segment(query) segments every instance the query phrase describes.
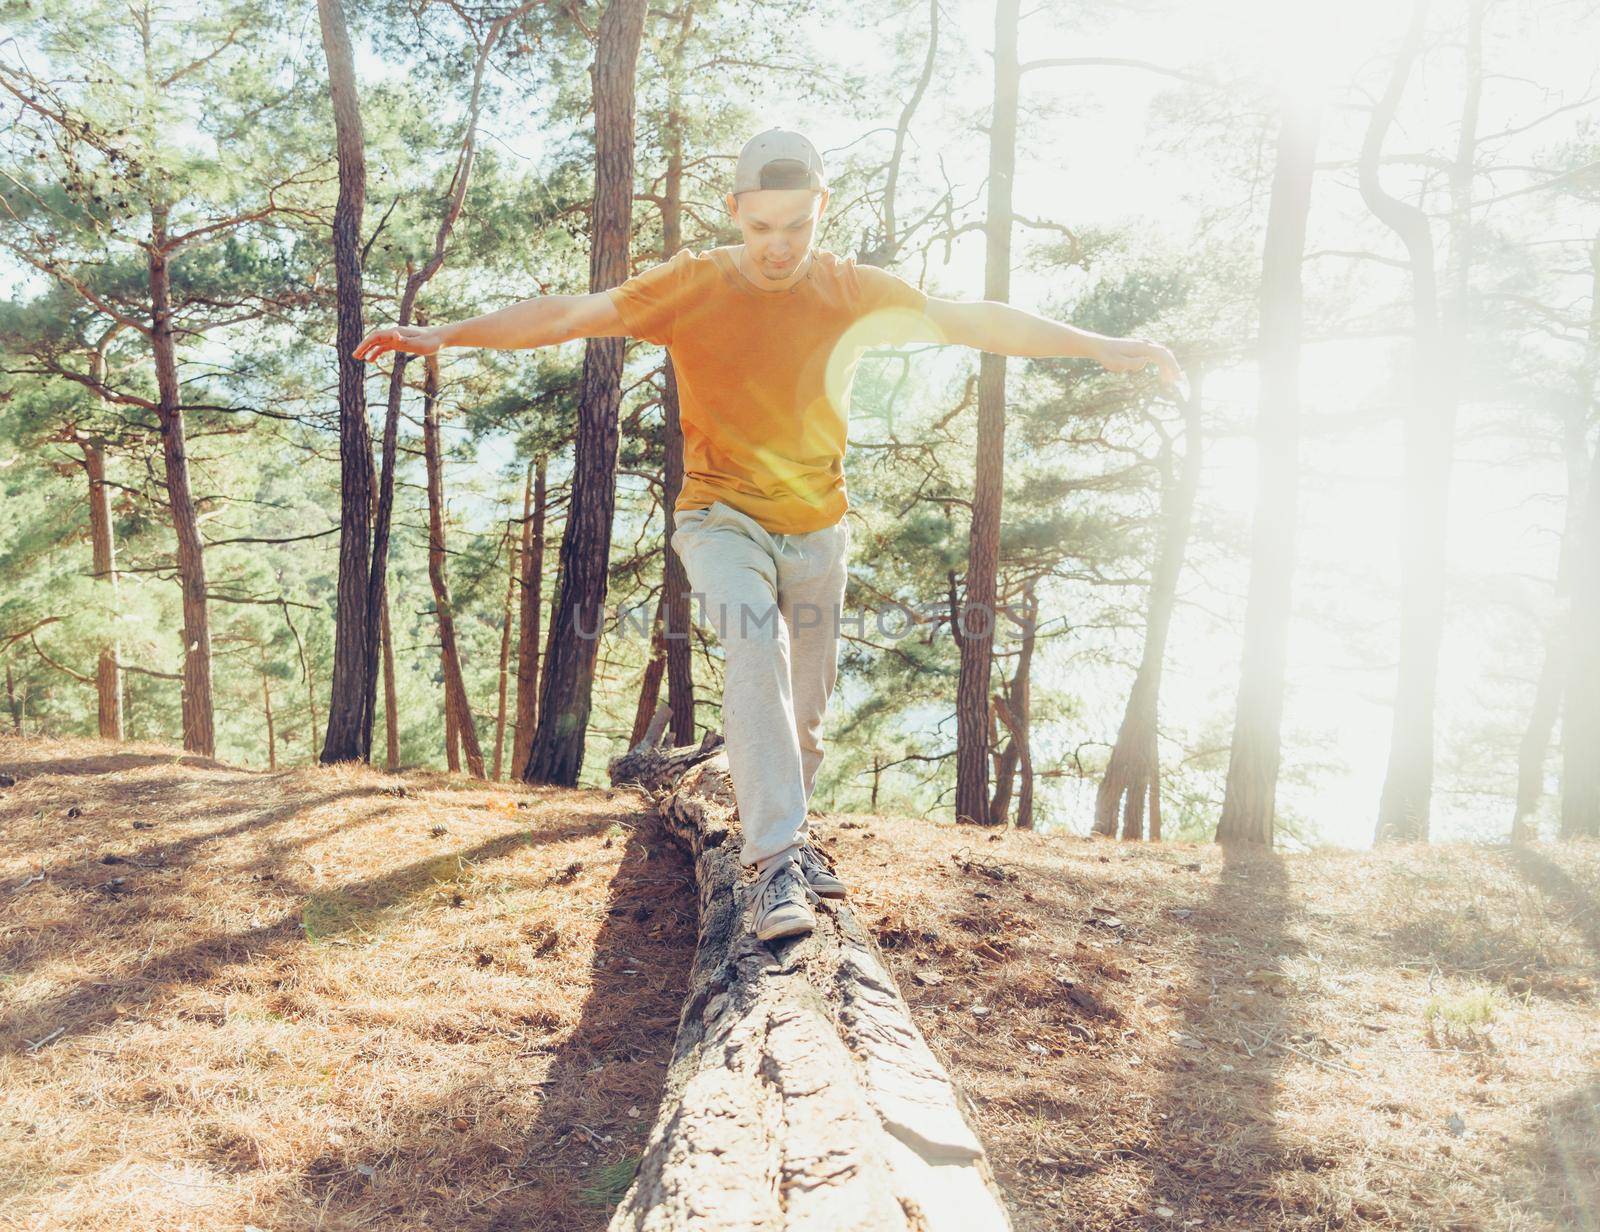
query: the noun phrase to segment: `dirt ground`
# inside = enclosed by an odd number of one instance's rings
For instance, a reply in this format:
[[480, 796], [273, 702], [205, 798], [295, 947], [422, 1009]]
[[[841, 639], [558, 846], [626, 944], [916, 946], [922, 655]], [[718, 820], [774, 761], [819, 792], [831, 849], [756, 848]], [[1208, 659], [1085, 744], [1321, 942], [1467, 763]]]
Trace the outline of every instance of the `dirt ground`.
[[[651, 852], [648, 819], [633, 794], [483, 784], [440, 774], [304, 767], [265, 774], [180, 755], [169, 747], [1, 738], [0, 857], [0, 1229], [600, 1229], [626, 1186], [656, 1110], [696, 931], [689, 867], [670, 849]], [[1600, 1229], [1600, 843], [1520, 849], [1454, 846], [1225, 859], [1220, 849], [1003, 833], [907, 818], [829, 815], [814, 820], [932, 1045], [968, 1096], [1021, 1232], [1049, 1229]]]
[[0, 1140], [0, 1228], [73, 1229], [583, 1229], [600, 1228], [625, 1189], [656, 1110], [696, 934], [690, 869], [670, 851], [648, 855], [633, 794], [494, 786], [424, 772], [395, 776], [355, 767], [252, 772], [178, 755], [166, 747], [0, 741], [0, 769], [20, 779], [0, 792]]
[[[975, 1105], [981, 1133], [1011, 1200], [1017, 1231], [1135, 1229], [1395, 1229], [1527, 1231], [1600, 1228], [1600, 844], [1488, 849], [1461, 845], [1236, 857], [1213, 845], [1149, 845], [1004, 832], [898, 818], [850, 817], [835, 822], [858, 913], [870, 921], [925, 1036]], [[913, 874], [889, 853], [917, 851]]]

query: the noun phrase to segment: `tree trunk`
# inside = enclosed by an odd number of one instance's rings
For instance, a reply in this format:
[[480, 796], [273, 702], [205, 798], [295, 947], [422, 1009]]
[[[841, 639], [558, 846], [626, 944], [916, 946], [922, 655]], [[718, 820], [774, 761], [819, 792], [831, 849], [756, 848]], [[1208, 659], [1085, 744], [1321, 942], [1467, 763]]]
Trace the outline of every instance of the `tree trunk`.
[[182, 596], [183, 627], [182, 714], [185, 750], [210, 757], [215, 751], [207, 581], [201, 534], [189, 478], [185, 428], [177, 369], [166, 230], [168, 205], [158, 204], [152, 207], [152, 240], [148, 264], [152, 313], [151, 341], [158, 389], [158, 418], [164, 458], [168, 499], [177, 542], [177, 564]]
[[1566, 689], [1567, 628], [1562, 627], [1547, 637], [1542, 665], [1528, 722], [1519, 745], [1517, 793], [1510, 837], [1513, 844], [1536, 841], [1538, 832], [1532, 817], [1543, 795], [1545, 764], [1557, 718], [1561, 711]]
[[1011, 1226], [981, 1144], [965, 1116], [960, 1095], [917, 1028], [875, 944], [846, 906], [827, 900], [814, 932], [803, 938], [761, 943], [747, 928], [750, 890], [736, 856], [739, 840], [726, 757], [714, 732], [700, 744], [668, 751], [655, 746], [669, 713], [662, 707], [645, 743], [611, 764], [612, 783], [641, 783], [656, 796], [663, 829], [694, 861], [700, 908], [699, 944], [657, 1119], [634, 1178], [608, 1226], [615, 1232], [726, 1232], [810, 1228], [841, 1232], [997, 1232]]
[[1126, 794], [1124, 799], [1121, 837], [1125, 840], [1142, 841], [1144, 833], [1144, 812], [1148, 794], [1148, 784], [1155, 751], [1154, 733], [1152, 729], [1147, 744], [1140, 751], [1138, 770], [1140, 778], [1140, 786]]
[[[1299, 479], [1300, 357], [1303, 310], [1302, 264], [1321, 120], [1321, 100], [1300, 100], [1286, 93], [1277, 141], [1275, 169], [1264, 250], [1260, 316], [1260, 378], [1258, 498], [1254, 516], [1252, 562], [1244, 632], [1244, 648], [1223, 808], [1216, 832], [1216, 842], [1273, 846], [1275, 802], [1281, 752], [1281, 728]], [[1143, 750], [1148, 775], [1155, 764], [1154, 698], [1148, 700], [1151, 732]]]
[[1162, 837], [1162, 810], [1160, 790], [1159, 749], [1153, 751], [1149, 787], [1149, 841], [1158, 842]]
[[1006, 825], [1017, 777], [1021, 776], [1016, 823], [1019, 828], [1032, 829], [1033, 781], [1029, 729], [1031, 706], [1031, 686], [1030, 677], [1037, 619], [1036, 581], [1029, 577], [1023, 588], [1023, 608], [1022, 637], [1016, 668], [1005, 695], [996, 694], [993, 703], [995, 716], [1006, 729], [1008, 737], [1004, 753], [998, 763], [994, 801], [990, 815], [991, 824]]
[[629, 742], [630, 747], [642, 740], [656, 711], [662, 681], [666, 667], [665, 613], [666, 605], [665, 587], [663, 588], [652, 623], [651, 653], [644, 670]]
[[318, 761], [319, 733], [319, 717], [316, 702], [316, 689], [313, 675], [308, 659], [303, 664], [306, 675], [306, 682], [308, 698], [309, 724], [309, 757], [314, 764]]
[[290, 613], [287, 601], [280, 596], [279, 605], [286, 624], [295, 642], [307, 696], [308, 720], [307, 754], [312, 764], [317, 764], [319, 759], [318, 729], [315, 699], [316, 691], [309, 656], [304, 642]]
[[1007, 823], [1019, 759], [1019, 751], [1015, 736], [1011, 734], [1011, 723], [1001, 709], [1006, 706], [1005, 696], [997, 691], [991, 701], [991, 742], [993, 747], [999, 748], [997, 726], [1004, 725], [1008, 734], [1004, 748], [994, 757], [995, 785], [987, 819], [991, 825], [1003, 825]]
[[[1132, 811], [1131, 799], [1149, 791], [1151, 778], [1151, 764], [1157, 743], [1159, 677], [1153, 680], [1146, 675], [1145, 667], [1151, 655], [1150, 638], [1147, 633], [1145, 653], [1129, 696], [1113, 750], [1097, 792], [1094, 834], [1117, 837], [1119, 812]], [[1129, 835], [1125, 828], [1123, 838], [1143, 838], [1141, 833]]]
[[369, 565], [371, 560], [374, 465], [366, 409], [363, 363], [352, 355], [362, 336], [361, 230], [366, 188], [364, 137], [352, 51], [341, 0], [317, 0], [322, 40], [328, 67], [338, 161], [339, 188], [332, 228], [336, 305], [336, 346], [339, 380], [341, 523], [332, 688], [322, 763], [369, 758], [371, 718], [366, 685], [366, 667], [369, 657]]
[[1453, 287], [1441, 317], [1430, 217], [1417, 207], [1387, 195], [1377, 177], [1383, 142], [1421, 47], [1429, 0], [1415, 0], [1412, 20], [1385, 95], [1374, 109], [1360, 160], [1359, 179], [1368, 208], [1404, 242], [1411, 268], [1416, 342], [1414, 365], [1414, 404], [1406, 420], [1406, 517], [1403, 542], [1400, 649], [1390, 750], [1374, 841], [1428, 839], [1434, 768], [1435, 720], [1439, 650], [1443, 632], [1444, 558], [1455, 417], [1465, 350], [1466, 289], [1469, 264], [1472, 167], [1481, 72], [1477, 62], [1481, 38], [1483, 0], [1469, 3], [1467, 92], [1457, 156], [1450, 174]]
[[446, 766], [451, 773], [459, 773], [461, 764], [460, 757], [461, 745], [457, 713], [451, 697], [447, 690], [444, 703]]
[[[965, 594], [955, 632], [961, 653], [957, 692], [957, 820], [984, 821], [988, 816], [988, 760], [987, 739], [1003, 483], [1006, 356], [984, 351], [980, 358], [976, 466]], [[1013, 183], [1020, 74], [1018, 62], [1018, 0], [996, 0], [994, 88], [989, 140], [989, 161], [986, 230], [985, 300], [1009, 300]]]
[[514, 779], [523, 780], [537, 722], [541, 652], [540, 633], [542, 606], [545, 507], [547, 459], [542, 455], [530, 467], [534, 483], [531, 523], [525, 506], [520, 597], [520, 619], [512, 773]]
[[[1538, 829], [1531, 819], [1543, 794], [1546, 759], [1566, 688], [1572, 576], [1586, 501], [1589, 455], [1587, 433], [1593, 388], [1580, 392], [1581, 402], [1566, 415], [1563, 430], [1563, 450], [1567, 471], [1566, 507], [1554, 588], [1556, 616], [1550, 623], [1544, 638], [1544, 656], [1528, 721], [1519, 747], [1517, 792], [1510, 839], [1513, 844], [1535, 840]], [[1594, 299], [1591, 312], [1590, 355], [1579, 381], [1592, 385], [1592, 373], [1600, 363], [1600, 299]], [[1590, 256], [1595, 268], [1592, 294], [1600, 297], [1600, 236], [1596, 237]]]
[[266, 727], [269, 761], [269, 770], [276, 770], [276, 753], [275, 730], [270, 691], [269, 680], [264, 664], [260, 673]]
[[[105, 456], [102, 442], [94, 438], [81, 441], [89, 487], [89, 506], [94, 576], [105, 589], [107, 609], [113, 622], [119, 614], [119, 586], [115, 561], [114, 530], [105, 475]], [[100, 644], [96, 676], [98, 731], [102, 739], [121, 741], [125, 739], [122, 702], [122, 674], [120, 664], [120, 645], [114, 631]]]
[[16, 691], [11, 667], [9, 662], [6, 666], [6, 682], [8, 707], [11, 714], [14, 735], [24, 736], [23, 707]]
[[[580, 391], [579, 419], [569, 513], [561, 547], [561, 579], [549, 657], [544, 669], [539, 720], [525, 774], [527, 781], [575, 786], [582, 768], [595, 664], [604, 618], [614, 498], [623, 338], [592, 338], [587, 341]], [[600, 19], [594, 73], [595, 148], [596, 181], [593, 211], [590, 290], [595, 293], [620, 284], [627, 277], [634, 180], [635, 71], [646, 7], [645, 0], [611, 0]]]
[[[1159, 699], [1164, 657], [1191, 528], [1203, 460], [1202, 413], [1203, 370], [1191, 372], [1191, 395], [1183, 402], [1185, 451], [1177, 478], [1172, 478], [1169, 459], [1161, 505], [1162, 537], [1152, 576], [1147, 611], [1147, 631], [1141, 659], [1107, 768], [1097, 793], [1094, 833], [1115, 837], [1118, 813], [1129, 796], [1147, 793], [1152, 799], [1150, 838], [1154, 839], [1160, 785], [1155, 774], [1158, 735]], [[1124, 833], [1123, 838], [1142, 839], [1145, 835]]]
[[[997, 716], [1007, 729], [1010, 742], [1008, 752], [1021, 776], [1021, 786], [1017, 811], [1017, 828], [1033, 829], [1032, 806], [1032, 767], [1028, 736], [1024, 718], [1007, 699], [997, 694], [994, 699]], [[996, 824], [1004, 824], [1006, 820], [1005, 812], [999, 812]]]
[[[516, 538], [512, 534], [512, 526], [508, 522], [506, 540], [508, 559], [508, 579], [502, 614], [502, 633], [500, 646], [494, 756], [492, 776], [495, 781], [501, 780], [507, 713], [508, 674], [511, 640], [513, 599], [516, 587], [518, 566]], [[529, 496], [525, 488], [524, 517]]]
[[[690, 587], [681, 559], [667, 546], [664, 550], [666, 672], [671, 713], [670, 732], [673, 744], [686, 745], [695, 741], [695, 707], [691, 643]], [[682, 246], [683, 117], [681, 107], [681, 91], [685, 74], [685, 51], [693, 24], [693, 9], [684, 5], [679, 15], [679, 35], [675, 46], [664, 139], [668, 161], [663, 186], [663, 260], [669, 260]], [[675, 530], [675, 504], [682, 488], [684, 469], [680, 408], [675, 370], [669, 354], [666, 365], [662, 407], [665, 420], [664, 496], [665, 511], [664, 543], [669, 545]]]
[[[671, 717], [671, 732], [674, 743], [692, 743], [695, 738], [695, 703], [692, 658], [693, 626], [690, 613], [690, 585], [682, 561], [669, 546], [665, 553], [664, 580], [666, 603], [664, 614], [668, 695]], [[676, 527], [672, 506], [681, 490], [683, 478], [683, 448], [675, 371], [668, 359], [664, 400], [668, 436], [665, 486], [669, 493], [666, 534], [668, 545]]]
[[988, 803], [981, 820], [987, 824], [1004, 824], [1009, 807], [1009, 798], [1013, 771], [1006, 766], [1012, 750], [1002, 748], [1000, 737], [1000, 721], [996, 705], [1004, 699], [997, 693], [991, 697], [988, 712], [989, 724], [986, 741], [989, 751], [991, 766], [997, 786], [996, 794]]
[[1015, 824], [1018, 829], [1034, 830], [1034, 801], [1035, 779], [1031, 748], [1031, 663], [1035, 648], [1039, 610], [1035, 580], [1030, 578], [1024, 589], [1025, 614], [1027, 625], [1023, 633], [1019, 667], [1014, 680], [1010, 707], [1015, 724], [1012, 736], [1018, 750], [1020, 785]]
[[386, 769], [391, 772], [399, 770], [398, 702], [396, 695], [396, 686], [390, 615], [386, 584], [381, 598], [380, 619], [385, 705]]
[[[1572, 596], [1567, 654], [1569, 664], [1562, 732], [1563, 767], [1560, 836], [1564, 839], [1600, 836], [1600, 635], [1600, 478], [1600, 445], [1595, 445], [1586, 486], [1583, 519], [1577, 530], [1572, 575]], [[1600, 399], [1600, 288], [1600, 237], [1598, 233], [1591, 246], [1592, 294], [1588, 358], [1584, 368], [1582, 392], [1585, 406], [1593, 408]]]
[[[464, 682], [456, 640], [452, 605], [446, 577], [444, 506], [438, 422], [438, 356], [426, 356], [423, 404], [424, 416], [424, 450], [426, 467], [429, 527], [428, 572], [434, 598], [439, 631], [446, 700], [447, 734], [452, 727], [464, 751], [469, 775], [479, 779], [485, 778], [485, 767]], [[459, 770], [459, 759], [450, 759], [450, 770]]]

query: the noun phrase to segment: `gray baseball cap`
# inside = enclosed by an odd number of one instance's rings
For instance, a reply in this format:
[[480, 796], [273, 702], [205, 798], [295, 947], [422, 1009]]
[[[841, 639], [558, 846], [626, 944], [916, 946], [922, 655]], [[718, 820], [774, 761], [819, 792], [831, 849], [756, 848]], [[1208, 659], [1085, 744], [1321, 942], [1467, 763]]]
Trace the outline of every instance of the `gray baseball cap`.
[[826, 177], [821, 157], [810, 141], [798, 132], [774, 128], [752, 137], [743, 147], [738, 160], [732, 190], [734, 194], [765, 189], [810, 189], [820, 191], [826, 187]]

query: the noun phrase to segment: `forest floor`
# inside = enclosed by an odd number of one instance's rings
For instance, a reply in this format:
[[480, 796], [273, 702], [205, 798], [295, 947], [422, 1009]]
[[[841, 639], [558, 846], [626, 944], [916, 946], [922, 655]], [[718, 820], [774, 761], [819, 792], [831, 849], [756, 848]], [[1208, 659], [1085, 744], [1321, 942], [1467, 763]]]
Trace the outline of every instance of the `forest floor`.
[[[0, 871], [0, 1229], [599, 1230], [626, 1186], [655, 1112], [696, 934], [690, 866], [670, 849], [650, 852], [651, 827], [635, 793], [486, 784], [428, 771], [393, 776], [359, 767], [245, 770], [155, 746], [1, 738]], [[824, 815], [814, 820], [932, 1046], [966, 1093], [1021, 1232], [1051, 1229], [1600, 1229], [1600, 843], [1515, 849], [1450, 845], [1235, 858], [1210, 845], [1127, 844], [872, 815]]]

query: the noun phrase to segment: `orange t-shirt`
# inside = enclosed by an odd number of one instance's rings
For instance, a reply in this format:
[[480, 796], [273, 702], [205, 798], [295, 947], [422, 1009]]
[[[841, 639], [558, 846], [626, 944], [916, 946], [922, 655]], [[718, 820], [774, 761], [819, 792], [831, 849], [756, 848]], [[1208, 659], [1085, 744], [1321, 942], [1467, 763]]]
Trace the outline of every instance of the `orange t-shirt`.
[[746, 514], [772, 533], [803, 533], [835, 524], [848, 508], [844, 475], [850, 385], [860, 353], [867, 347], [918, 336], [910, 327], [926, 310], [927, 295], [895, 274], [814, 248], [808, 272], [792, 287], [773, 291], [757, 288], [737, 269], [735, 245], [697, 253], [685, 249], [609, 291], [629, 335], [667, 347], [674, 367], [680, 404], [685, 476], [675, 510], [699, 508], [718, 500]]

